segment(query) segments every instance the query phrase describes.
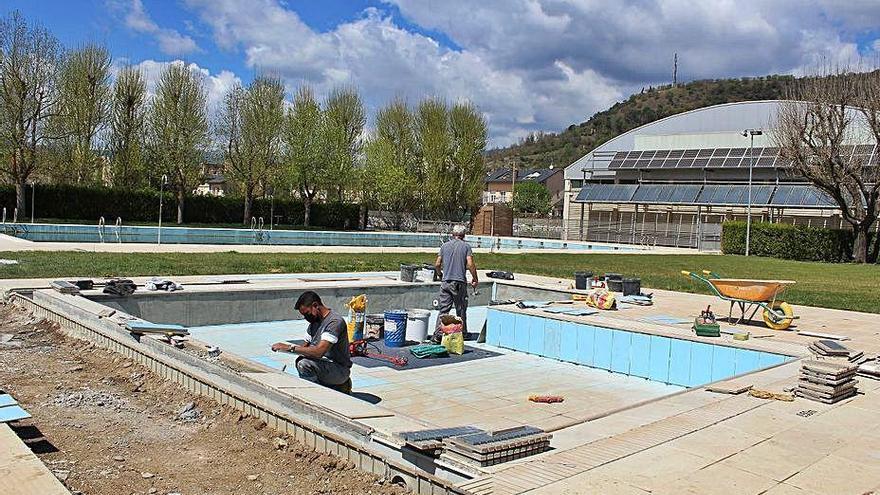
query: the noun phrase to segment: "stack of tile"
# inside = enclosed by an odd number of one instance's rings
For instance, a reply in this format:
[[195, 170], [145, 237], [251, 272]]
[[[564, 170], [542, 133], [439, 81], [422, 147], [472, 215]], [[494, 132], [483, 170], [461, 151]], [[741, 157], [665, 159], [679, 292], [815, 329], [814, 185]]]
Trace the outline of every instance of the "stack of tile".
[[863, 352], [853, 350], [839, 343], [832, 340], [818, 340], [809, 345], [809, 350], [818, 356], [845, 359], [852, 363], [860, 363], [864, 361], [865, 357]]
[[532, 426], [521, 426], [494, 432], [483, 432], [466, 435], [451, 437], [445, 440], [444, 445], [447, 456], [451, 459], [462, 463], [481, 467], [485, 467], [529, 456], [546, 451], [549, 447], [549, 443], [552, 435]]
[[802, 365], [797, 388], [794, 394], [800, 397], [815, 401], [832, 404], [855, 395], [857, 390], [855, 386], [857, 382], [855, 378], [858, 366], [851, 363], [845, 362], [806, 360]]
[[406, 446], [419, 451], [426, 455], [433, 457], [438, 457], [442, 452], [444, 444], [444, 439], [455, 436], [472, 434], [477, 433], [485, 433], [484, 430], [471, 426], [431, 429], [396, 433], [395, 437], [401, 441]]
[[79, 295], [80, 291], [78, 286], [64, 280], [57, 280], [52, 282], [50, 286], [55, 290], [63, 294]]

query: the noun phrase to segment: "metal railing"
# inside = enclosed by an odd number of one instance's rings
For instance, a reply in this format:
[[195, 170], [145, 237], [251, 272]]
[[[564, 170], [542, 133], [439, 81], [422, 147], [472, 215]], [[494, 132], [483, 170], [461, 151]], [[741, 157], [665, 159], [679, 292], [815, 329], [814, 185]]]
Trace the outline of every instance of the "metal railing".
[[104, 238], [106, 228], [106, 224], [105, 219], [102, 215], [99, 219], [97, 228], [99, 239], [101, 243], [105, 243]]

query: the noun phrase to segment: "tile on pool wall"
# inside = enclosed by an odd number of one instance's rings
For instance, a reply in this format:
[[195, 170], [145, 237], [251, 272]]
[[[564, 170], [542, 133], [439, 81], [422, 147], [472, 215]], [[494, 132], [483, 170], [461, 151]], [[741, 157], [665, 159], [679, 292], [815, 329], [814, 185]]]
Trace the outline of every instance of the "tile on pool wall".
[[583, 365], [594, 366], [595, 332], [595, 328], [588, 325], [576, 324], [575, 327], [577, 335], [577, 353], [575, 362]]
[[683, 386], [688, 386], [689, 382], [690, 368], [691, 360], [690, 356], [691, 352], [691, 342], [677, 339], [671, 339], [668, 383]]
[[491, 308], [487, 310], [486, 337], [486, 343], [495, 346], [500, 346], [501, 340], [501, 332], [503, 316], [503, 313]]
[[630, 352], [632, 333], [626, 331], [612, 330], [611, 367], [611, 371], [624, 374], [628, 374], [630, 365]]
[[629, 356], [629, 374], [635, 376], [645, 378], [649, 378], [650, 364], [650, 336], [646, 334], [636, 333], [632, 334]]
[[715, 345], [713, 351], [712, 364], [711, 381], [716, 381], [735, 375], [736, 349], [729, 347]]
[[515, 315], [514, 334], [513, 344], [510, 348], [526, 352], [528, 349], [530, 325], [529, 317], [524, 315]]
[[578, 330], [578, 325], [568, 322], [560, 322], [560, 344], [559, 359], [564, 361], [573, 363], [578, 361], [578, 351], [579, 347]]
[[736, 357], [734, 374], [738, 375], [758, 369], [759, 365], [760, 353], [756, 351], [745, 349], [736, 349]]
[[671, 339], [666, 337], [650, 335], [649, 379], [665, 383], [669, 382]]
[[713, 349], [713, 345], [691, 342], [691, 357], [690, 372], [688, 386], [695, 386], [707, 383], [711, 381]]
[[516, 316], [510, 313], [500, 311], [496, 313], [500, 316], [501, 325], [500, 332], [500, 346], [511, 349], [515, 348], [516, 342], [515, 338], [516, 336], [516, 328], [517, 320]]
[[612, 340], [612, 330], [599, 327], [592, 327], [595, 333], [593, 359], [593, 366], [603, 369], [610, 370], [611, 366]]
[[561, 341], [561, 322], [558, 320], [550, 319], [546, 319], [544, 323], [544, 338], [542, 355], [552, 359], [560, 359]]
[[782, 364], [785, 360], [785, 356], [770, 353], [762, 352], [759, 356], [759, 367], [762, 368], [775, 365]]
[[544, 328], [545, 318], [533, 317], [528, 317], [528, 345], [526, 349], [530, 354], [541, 355], [544, 350], [544, 343], [545, 337]]

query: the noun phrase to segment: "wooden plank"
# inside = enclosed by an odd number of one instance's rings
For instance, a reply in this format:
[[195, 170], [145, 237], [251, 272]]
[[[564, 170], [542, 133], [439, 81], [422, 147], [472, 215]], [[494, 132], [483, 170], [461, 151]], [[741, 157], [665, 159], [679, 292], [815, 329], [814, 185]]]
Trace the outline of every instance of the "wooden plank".
[[3, 424], [0, 428], [0, 493], [7, 495], [70, 495], [69, 491], [63, 485], [17, 436], [7, 425]]

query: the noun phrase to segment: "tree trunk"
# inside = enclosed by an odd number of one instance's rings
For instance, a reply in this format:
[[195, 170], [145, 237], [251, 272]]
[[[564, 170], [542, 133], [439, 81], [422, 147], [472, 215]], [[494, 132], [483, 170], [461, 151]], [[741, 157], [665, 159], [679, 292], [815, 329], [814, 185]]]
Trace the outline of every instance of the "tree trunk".
[[246, 225], [252, 215], [253, 193], [253, 187], [246, 187], [244, 202], [244, 215], [243, 224]]
[[310, 226], [310, 214], [311, 210], [312, 200], [308, 195], [303, 195], [304, 211], [304, 226]]
[[880, 263], [880, 230], [875, 229], [873, 241], [873, 246], [869, 255], [869, 262]]
[[185, 196], [184, 191], [181, 187], [177, 192], [177, 225], [183, 224], [184, 206]]
[[366, 230], [368, 223], [368, 209], [365, 203], [361, 202], [360, 209], [359, 220], [360, 218], [359, 227], [360, 230]]
[[855, 239], [853, 247], [853, 261], [856, 263], [865, 263], [867, 260], [868, 234], [871, 226], [864, 223], [862, 223], [854, 226]]
[[26, 196], [25, 198], [27, 184], [25, 180], [20, 180], [15, 182], [16, 202], [16, 208], [19, 214], [24, 218], [26, 211]]

